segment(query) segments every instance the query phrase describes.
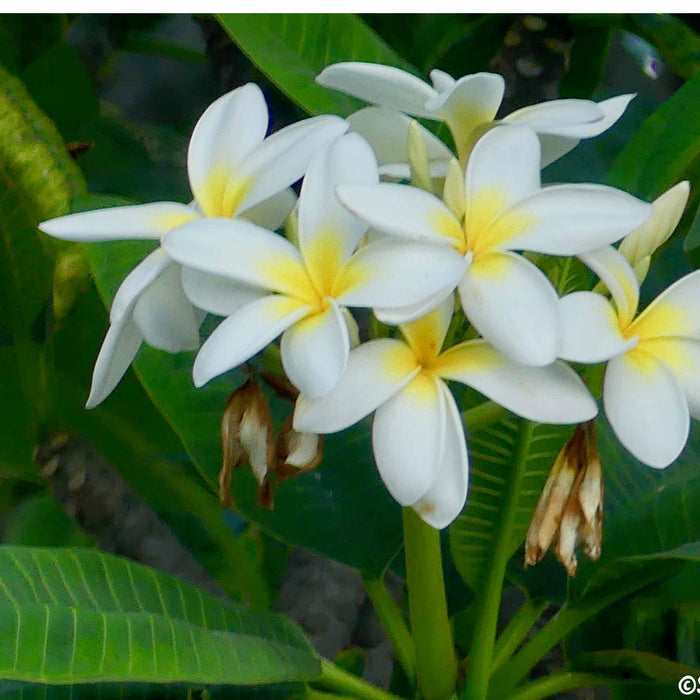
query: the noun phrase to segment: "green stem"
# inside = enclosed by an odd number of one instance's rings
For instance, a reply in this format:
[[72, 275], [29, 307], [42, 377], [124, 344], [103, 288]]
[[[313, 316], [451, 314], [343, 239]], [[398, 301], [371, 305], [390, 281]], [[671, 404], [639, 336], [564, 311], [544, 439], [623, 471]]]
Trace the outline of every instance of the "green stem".
[[442, 566], [439, 531], [424, 523], [411, 508], [403, 508], [403, 527], [411, 628], [415, 648], [417, 680], [423, 700], [445, 700], [453, 696], [456, 680], [457, 664], [448, 616]]
[[305, 688], [304, 700], [351, 700], [350, 696], [342, 696], [332, 693], [327, 693], [320, 691], [315, 690], [311, 688]]
[[502, 503], [499, 512], [500, 520], [496, 534], [493, 552], [493, 557], [474, 626], [473, 644], [470, 654], [464, 692], [462, 696], [463, 700], [486, 700], [493, 660], [498, 615], [505, 572], [511, 551], [510, 540], [516, 514], [517, 501], [534, 425], [528, 421], [523, 421], [516, 458], [510, 474], [506, 475], [506, 485]]
[[339, 693], [345, 693], [358, 700], [401, 700], [400, 698], [355, 676], [326, 660], [321, 659], [321, 676], [313, 682]]
[[543, 700], [559, 693], [585, 687], [599, 686], [608, 684], [610, 679], [599, 675], [584, 673], [563, 672], [565, 673], [554, 674], [529, 684], [521, 689], [516, 690], [508, 696], [510, 700]]
[[492, 685], [494, 691], [498, 691], [499, 697], [510, 697], [510, 693], [544, 655], [567, 635], [597, 613], [629, 595], [669, 575], [669, 570], [663, 567], [654, 570], [625, 578], [615, 583], [609, 592], [582, 603], [566, 606], [528, 642], [520, 650], [511, 660], [502, 666], [493, 676]]
[[415, 681], [415, 649], [409, 629], [402, 614], [381, 578], [377, 579], [365, 579], [364, 583], [369, 597], [380, 620], [392, 644], [398, 660], [412, 685]]
[[548, 606], [548, 601], [526, 601], [513, 617], [495, 642], [492, 661], [492, 672], [508, 660], [516, 650], [532, 627], [537, 621]]
[[508, 410], [492, 401], [485, 401], [477, 406], [463, 412], [462, 418], [471, 434], [501, 420], [509, 415]]

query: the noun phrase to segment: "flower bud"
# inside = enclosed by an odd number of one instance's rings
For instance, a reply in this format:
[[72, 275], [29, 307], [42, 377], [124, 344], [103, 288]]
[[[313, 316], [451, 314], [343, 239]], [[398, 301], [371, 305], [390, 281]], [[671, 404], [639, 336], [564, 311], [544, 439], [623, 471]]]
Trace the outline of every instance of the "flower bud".
[[595, 422], [591, 422], [577, 426], [571, 438], [559, 453], [539, 500], [526, 538], [525, 553], [525, 565], [533, 565], [540, 561], [555, 539], [555, 553], [570, 577], [575, 575], [577, 567], [576, 549], [581, 544], [588, 559], [597, 560], [601, 553], [603, 496], [602, 473], [595, 436]]
[[408, 157], [411, 174], [411, 181], [413, 185], [429, 192], [433, 192], [433, 185], [430, 171], [430, 167], [427, 147], [420, 126], [417, 121], [412, 120], [409, 126], [408, 133]]
[[232, 393], [222, 416], [221, 427], [223, 462], [219, 477], [220, 499], [223, 505], [231, 506], [230, 484], [233, 470], [248, 463], [261, 489], [274, 460], [274, 433], [271, 414], [268, 402], [257, 381], [252, 378]]

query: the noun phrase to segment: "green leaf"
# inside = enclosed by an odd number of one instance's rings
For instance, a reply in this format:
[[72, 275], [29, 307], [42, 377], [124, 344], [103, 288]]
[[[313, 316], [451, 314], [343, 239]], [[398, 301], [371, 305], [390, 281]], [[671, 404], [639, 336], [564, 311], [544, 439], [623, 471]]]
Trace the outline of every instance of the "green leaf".
[[599, 420], [599, 446], [605, 484], [605, 502], [604, 538], [601, 563], [622, 556], [648, 554], [677, 547], [687, 542], [700, 540], [700, 475], [697, 468], [700, 458], [700, 427], [693, 425], [688, 444], [679, 459], [666, 470], [653, 469], [635, 459], [620, 444], [605, 420]]
[[[378, 576], [398, 550], [401, 542], [400, 508], [387, 493], [377, 474], [373, 461], [368, 424], [364, 422], [336, 435], [328, 435], [324, 442], [324, 460], [319, 468], [280, 485], [276, 494], [274, 511], [267, 511], [257, 505], [257, 486], [251, 473], [240, 469], [234, 475], [233, 492], [237, 510], [285, 541], [313, 549], [329, 557], [356, 567], [371, 575]], [[135, 368], [148, 394], [176, 432], [212, 492], [216, 492], [221, 459], [219, 430], [221, 415], [231, 392], [246, 380], [244, 373], [238, 370], [228, 373], [200, 389], [194, 389], [191, 377], [193, 355], [189, 353], [170, 355], [144, 346], [137, 357]], [[109, 303], [121, 281], [150, 248], [136, 241], [89, 245], [88, 254], [96, 281], [105, 300]], [[277, 401], [274, 411], [280, 420], [292, 407]]]
[[675, 94], [664, 102], [643, 124], [616, 159], [606, 177], [607, 183], [624, 189], [648, 200], [654, 199], [676, 182], [684, 178], [696, 181], [699, 174], [700, 132], [697, 128], [697, 106], [700, 101], [700, 74], [685, 83]]
[[328, 65], [342, 61], [368, 61], [394, 66], [416, 73], [414, 69], [388, 46], [380, 37], [354, 14], [219, 14], [218, 19], [231, 38], [252, 61], [269, 77], [271, 81], [301, 107], [311, 114], [333, 113], [346, 116], [360, 107], [362, 103], [339, 92], [321, 87], [314, 82], [317, 75]]
[[[472, 589], [477, 590], [485, 583], [500, 518], [500, 508], [506, 486], [505, 476], [516, 457], [522, 430], [529, 430], [532, 424], [515, 418], [509, 418], [476, 433], [470, 440], [471, 476], [470, 491], [465, 509], [449, 530], [450, 546], [455, 565], [464, 580]], [[520, 490], [517, 496], [517, 509], [515, 523], [510, 535], [510, 555], [514, 553], [522, 543], [543, 486], [559, 451], [571, 433], [571, 426], [556, 426], [536, 425], [532, 430]]]
[[251, 613], [244, 608], [214, 597], [155, 570], [91, 550], [73, 549], [52, 549], [0, 546], [0, 678], [48, 683], [121, 682], [193, 683], [246, 685], [315, 678], [320, 673], [320, 663], [299, 629], [292, 622], [272, 613]]
[[628, 21], [630, 29], [655, 46], [663, 58], [679, 76], [685, 79], [695, 76], [700, 70], [700, 36], [684, 22], [680, 19], [671, 15], [659, 13], [654, 14], [638, 13], [628, 14]]
[[589, 99], [600, 83], [604, 73], [613, 32], [613, 28], [607, 21], [603, 24], [591, 23], [584, 14], [583, 18], [570, 16], [569, 22], [574, 32], [574, 41], [569, 60], [569, 67], [562, 80], [561, 87], [561, 98], [580, 98]]
[[616, 672], [625, 677], [643, 677], [673, 683], [677, 683], [680, 678], [688, 674], [697, 677], [698, 673], [697, 669], [670, 660], [649, 652], [622, 649], [583, 653], [572, 659], [572, 665], [575, 670]]

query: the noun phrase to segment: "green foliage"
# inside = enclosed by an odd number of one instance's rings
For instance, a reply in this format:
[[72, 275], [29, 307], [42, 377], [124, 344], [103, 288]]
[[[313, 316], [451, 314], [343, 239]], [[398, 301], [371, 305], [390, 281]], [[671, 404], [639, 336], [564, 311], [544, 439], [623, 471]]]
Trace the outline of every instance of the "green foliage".
[[241, 607], [216, 598], [157, 571], [90, 550], [72, 549], [37, 549], [7, 546], [0, 548], [0, 676], [8, 679], [50, 683], [119, 681], [207, 683], [248, 685], [311, 678], [320, 674], [320, 663], [299, 630], [290, 621], [270, 613], [251, 613]]
[[361, 103], [343, 94], [316, 85], [314, 79], [326, 66], [339, 61], [365, 61], [382, 63], [415, 72], [409, 64], [387, 46], [383, 40], [355, 15], [343, 14], [267, 14], [221, 14], [218, 19], [231, 38], [270, 79], [281, 90], [306, 111], [312, 114], [333, 113], [346, 116], [360, 107]]
[[677, 182], [685, 178], [696, 182], [699, 174], [700, 136], [697, 127], [697, 106], [700, 101], [700, 75], [696, 75], [686, 83], [655, 112], [642, 125], [616, 159], [606, 179], [609, 184], [619, 187], [647, 199], [653, 199]]
[[[516, 418], [510, 418], [475, 433], [470, 440], [471, 476], [470, 494], [465, 509], [449, 530], [452, 557], [458, 570], [467, 584], [477, 592], [485, 585], [500, 524], [504, 495], [509, 484], [510, 466], [517, 457], [522, 430], [529, 430], [532, 424]], [[508, 533], [508, 558], [515, 552], [523, 540], [543, 486], [559, 451], [570, 435], [570, 426], [552, 426], [536, 425], [529, 439], [522, 481], [516, 499], [516, 515], [513, 528]]]

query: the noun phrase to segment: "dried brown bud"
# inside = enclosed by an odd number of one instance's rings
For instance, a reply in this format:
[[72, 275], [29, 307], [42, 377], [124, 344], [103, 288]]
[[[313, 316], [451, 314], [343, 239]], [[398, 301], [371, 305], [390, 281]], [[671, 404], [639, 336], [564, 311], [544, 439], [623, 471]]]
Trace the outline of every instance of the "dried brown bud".
[[569, 576], [575, 575], [577, 567], [576, 548], [582, 544], [587, 558], [597, 560], [601, 554], [603, 496], [602, 473], [596, 442], [595, 423], [591, 422], [577, 426], [571, 438], [560, 451], [541, 495], [526, 537], [525, 554], [525, 565], [533, 565], [540, 561], [555, 539], [555, 553], [566, 569]]
[[221, 431], [223, 458], [222, 468], [219, 474], [220, 499], [223, 505], [231, 506], [230, 485], [233, 469], [249, 463], [258, 484], [262, 487], [273, 464], [274, 454], [274, 432], [271, 414], [268, 402], [257, 381], [251, 378], [231, 395], [222, 416]]
[[323, 452], [323, 439], [321, 435], [309, 432], [299, 432], [292, 427], [292, 416], [290, 415], [285, 421], [281, 429], [277, 442], [275, 471], [280, 480], [291, 478], [301, 473], [315, 469], [322, 462]]

